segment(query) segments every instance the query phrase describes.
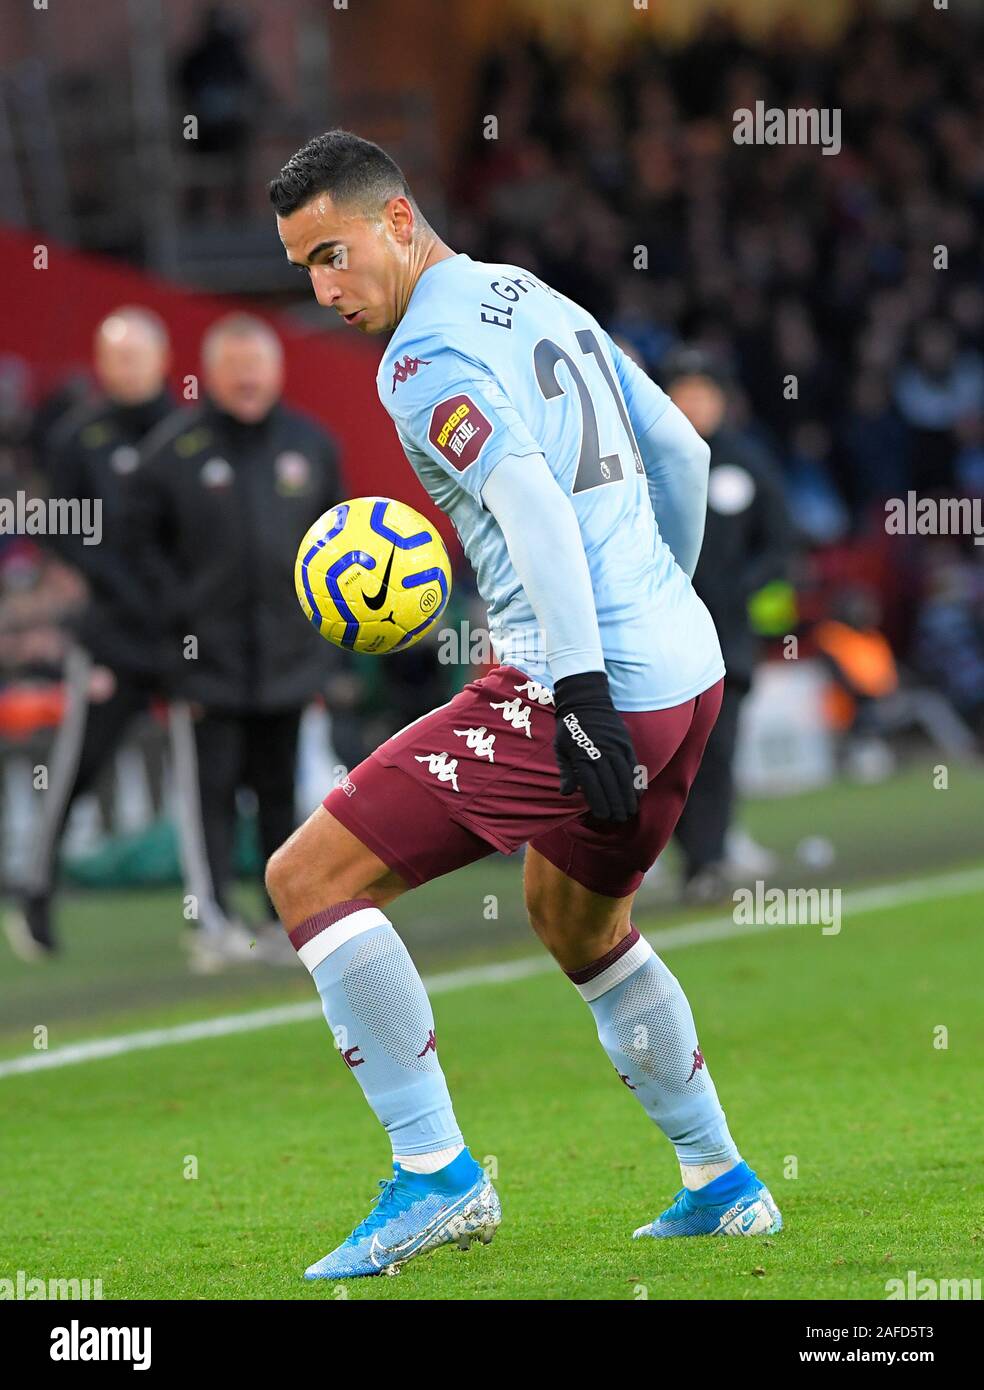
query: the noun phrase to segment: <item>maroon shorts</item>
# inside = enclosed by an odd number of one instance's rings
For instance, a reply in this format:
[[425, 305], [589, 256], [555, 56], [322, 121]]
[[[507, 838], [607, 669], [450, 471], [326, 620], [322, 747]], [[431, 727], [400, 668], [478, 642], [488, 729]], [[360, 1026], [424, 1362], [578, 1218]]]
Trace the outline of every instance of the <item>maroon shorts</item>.
[[561, 871], [591, 891], [616, 898], [633, 893], [670, 838], [684, 805], [720, 708], [723, 680], [682, 705], [655, 711], [621, 713], [646, 776], [637, 814], [624, 824], [594, 822], [581, 792], [563, 797], [553, 746], [556, 720], [551, 695], [516, 669], [507, 665], [468, 685], [451, 701], [399, 731], [350, 773], [323, 801], [325, 808], [412, 887], [497, 851], [512, 852], [527, 842]]

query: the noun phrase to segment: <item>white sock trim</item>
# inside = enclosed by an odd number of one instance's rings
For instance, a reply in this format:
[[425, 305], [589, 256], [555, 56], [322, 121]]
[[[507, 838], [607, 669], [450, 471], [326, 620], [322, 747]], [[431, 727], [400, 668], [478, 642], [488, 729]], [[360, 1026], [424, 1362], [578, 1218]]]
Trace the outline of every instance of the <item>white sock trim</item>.
[[298, 950], [299, 958], [311, 973], [332, 953], [349, 940], [380, 925], [390, 925], [386, 916], [377, 907], [367, 907], [356, 911], [326, 926], [315, 936]]
[[465, 1148], [464, 1143], [455, 1145], [428, 1153], [412, 1155], [393, 1155], [394, 1162], [399, 1164], [404, 1170], [420, 1174], [431, 1174], [445, 1167], [455, 1159]]
[[737, 1166], [741, 1162], [740, 1155], [720, 1161], [704, 1164], [680, 1164], [682, 1179], [685, 1188], [692, 1191], [700, 1189]]
[[593, 978], [583, 984], [574, 984], [586, 1002], [591, 1002], [622, 982], [647, 962], [654, 953], [648, 941], [641, 934], [635, 944], [608, 967]]

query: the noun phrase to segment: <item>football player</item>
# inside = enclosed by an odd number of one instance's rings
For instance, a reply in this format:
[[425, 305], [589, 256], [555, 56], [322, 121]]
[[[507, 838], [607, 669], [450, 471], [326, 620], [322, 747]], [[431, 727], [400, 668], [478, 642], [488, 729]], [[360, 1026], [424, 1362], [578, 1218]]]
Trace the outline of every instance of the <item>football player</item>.
[[452, 519], [486, 602], [498, 667], [443, 706], [396, 734], [350, 774], [268, 862], [267, 884], [289, 936], [314, 980], [343, 1057], [392, 1142], [394, 1169], [369, 1217], [340, 1246], [306, 1270], [307, 1277], [334, 1279], [379, 1273], [448, 1242], [490, 1241], [500, 1218], [499, 1198], [465, 1145], [440, 1065], [430, 1004], [417, 970], [389, 918], [388, 907], [405, 891], [484, 856], [526, 845], [525, 894], [531, 924], [587, 1004], [617, 1075], [675, 1147], [684, 1185], [669, 1208], [634, 1233], [640, 1237], [772, 1233], [782, 1225], [772, 1196], [739, 1154], [712, 1082], [682, 987], [631, 922], [633, 895], [675, 827], [720, 707], [724, 666], [714, 624], [691, 584], [703, 534], [709, 449], [665, 394], [621, 352], [591, 315], [520, 266], [479, 263], [447, 246], [428, 224], [399, 168], [379, 146], [335, 129], [299, 149], [269, 186], [287, 259], [308, 275], [317, 301], [363, 333], [392, 333], [377, 374], [378, 391], [412, 467], [435, 503]]

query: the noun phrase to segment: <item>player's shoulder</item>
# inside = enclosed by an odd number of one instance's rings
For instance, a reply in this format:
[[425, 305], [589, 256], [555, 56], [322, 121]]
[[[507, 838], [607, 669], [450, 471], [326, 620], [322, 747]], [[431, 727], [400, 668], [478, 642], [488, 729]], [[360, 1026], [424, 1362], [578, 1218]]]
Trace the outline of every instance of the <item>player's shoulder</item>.
[[453, 339], [437, 326], [420, 324], [417, 329], [394, 334], [380, 362], [376, 377], [377, 393], [382, 404], [392, 416], [410, 408], [421, 394], [427, 392], [433, 379], [444, 376], [457, 367], [458, 355]]
[[[441, 261], [424, 273], [414, 291], [406, 312], [393, 334], [381, 360], [377, 376], [378, 397], [391, 414], [400, 414], [432, 395], [434, 384], [446, 385], [497, 376], [503, 345], [501, 330], [509, 327], [514, 304], [533, 286], [552, 292], [522, 267], [474, 260], [462, 253]], [[495, 328], [496, 337], [487, 331]]]
[[[376, 380], [380, 400], [391, 413], [413, 394], [421, 372], [428, 367], [427, 378], [434, 378], [454, 369], [457, 357], [465, 343], [461, 307], [464, 279], [459, 256], [436, 264], [423, 274], [414, 290], [405, 314], [393, 333], [381, 358]], [[400, 392], [401, 402], [396, 399], [398, 388], [408, 383], [410, 388]]]

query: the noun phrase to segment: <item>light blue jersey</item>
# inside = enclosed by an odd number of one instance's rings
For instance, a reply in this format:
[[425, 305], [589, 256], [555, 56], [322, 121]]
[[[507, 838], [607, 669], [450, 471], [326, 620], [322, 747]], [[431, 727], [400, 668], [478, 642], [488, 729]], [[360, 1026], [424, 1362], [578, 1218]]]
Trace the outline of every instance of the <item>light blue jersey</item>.
[[[659, 532], [650, 496], [644, 441], [670, 403], [662, 391], [626, 358], [590, 314], [519, 267], [478, 262], [461, 253], [424, 271], [380, 364], [377, 381], [381, 401], [393, 419], [408, 459], [435, 504], [451, 518], [488, 607], [490, 635], [497, 656], [551, 690], [558, 673], [549, 670], [543, 632], [511, 561], [502, 529], [481, 498], [484, 484], [503, 459], [541, 455], [574, 508], [589, 569], [604, 662], [615, 707], [629, 711], [667, 708], [697, 696], [724, 675], [724, 664], [712, 619]], [[550, 553], [551, 516], [530, 514], [528, 522]]]

